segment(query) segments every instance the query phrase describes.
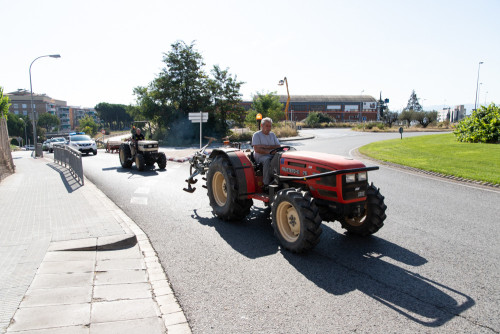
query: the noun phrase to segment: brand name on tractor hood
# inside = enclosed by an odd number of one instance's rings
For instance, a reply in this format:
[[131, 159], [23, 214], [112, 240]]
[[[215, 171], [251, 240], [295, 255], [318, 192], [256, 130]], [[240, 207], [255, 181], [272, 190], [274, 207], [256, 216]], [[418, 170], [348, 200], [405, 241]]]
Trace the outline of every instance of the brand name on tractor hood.
[[300, 174], [300, 171], [298, 169], [294, 169], [286, 167], [282, 167], [281, 170], [285, 172], [287, 172], [293, 174]]

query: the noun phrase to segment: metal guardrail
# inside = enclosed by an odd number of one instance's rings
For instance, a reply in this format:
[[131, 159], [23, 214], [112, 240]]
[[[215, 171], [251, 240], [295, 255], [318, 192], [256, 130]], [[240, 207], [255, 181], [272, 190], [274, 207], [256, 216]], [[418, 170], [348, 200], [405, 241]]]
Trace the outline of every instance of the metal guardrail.
[[82, 153], [68, 146], [64, 145], [53, 145], [54, 157], [54, 161], [63, 165], [71, 171], [81, 182], [82, 186], [84, 185], [84, 180], [82, 160]]

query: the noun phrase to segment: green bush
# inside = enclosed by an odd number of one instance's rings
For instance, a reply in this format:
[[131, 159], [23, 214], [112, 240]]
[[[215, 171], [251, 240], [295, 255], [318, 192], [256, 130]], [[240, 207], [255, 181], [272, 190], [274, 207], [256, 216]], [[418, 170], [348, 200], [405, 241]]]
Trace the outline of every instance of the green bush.
[[323, 113], [319, 112], [312, 112], [305, 118], [304, 123], [309, 127], [328, 127], [328, 124], [333, 121], [332, 120], [332, 119]]
[[500, 143], [500, 108], [493, 103], [486, 107], [482, 105], [480, 109], [473, 111], [472, 115], [459, 122], [454, 132], [457, 140], [461, 142], [478, 143]]

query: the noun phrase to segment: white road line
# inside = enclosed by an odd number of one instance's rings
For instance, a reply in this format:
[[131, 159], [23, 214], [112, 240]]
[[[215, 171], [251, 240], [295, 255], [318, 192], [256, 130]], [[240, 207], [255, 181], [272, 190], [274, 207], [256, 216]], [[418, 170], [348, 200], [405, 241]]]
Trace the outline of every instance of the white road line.
[[146, 197], [132, 197], [130, 201], [131, 204], [147, 205], [148, 203], [148, 198]]
[[149, 194], [150, 190], [150, 188], [148, 187], [140, 187], [136, 189], [134, 193], [137, 194]]

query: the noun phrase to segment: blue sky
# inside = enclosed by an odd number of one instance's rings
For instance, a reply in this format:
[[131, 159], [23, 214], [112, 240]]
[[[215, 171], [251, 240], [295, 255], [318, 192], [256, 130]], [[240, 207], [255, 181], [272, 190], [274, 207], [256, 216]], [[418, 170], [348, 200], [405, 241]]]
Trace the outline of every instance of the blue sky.
[[480, 103], [500, 102], [500, 39], [499, 0], [455, 1], [354, 0], [350, 1], [244, 1], [90, 0], [84, 1], [62, 0], [0, 0], [1, 20], [0, 84], [8, 93], [19, 88], [29, 89], [29, 66], [32, 60], [41, 55], [60, 53], [61, 59], [46, 58], [37, 60], [32, 67], [33, 90], [78, 106], [92, 107], [101, 102], [130, 104], [135, 102], [133, 87], [146, 85], [163, 69], [162, 56], [176, 40], [196, 41], [196, 48], [204, 57], [207, 73], [215, 63], [227, 68], [246, 84], [241, 89], [246, 100], [258, 91], [274, 91], [285, 95], [285, 89], [277, 84], [285, 75], [289, 80], [290, 94], [362, 94], [390, 98], [390, 110], [400, 110], [407, 102], [412, 90], [416, 91], [424, 108], [474, 103], [479, 61], [483, 61], [480, 72]]

